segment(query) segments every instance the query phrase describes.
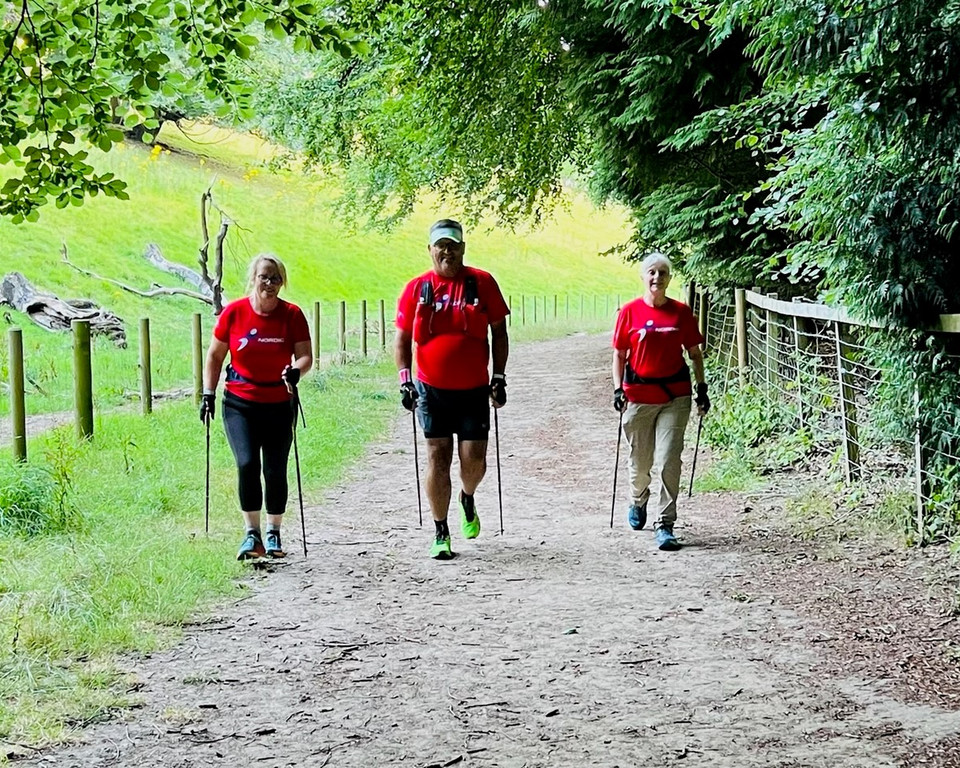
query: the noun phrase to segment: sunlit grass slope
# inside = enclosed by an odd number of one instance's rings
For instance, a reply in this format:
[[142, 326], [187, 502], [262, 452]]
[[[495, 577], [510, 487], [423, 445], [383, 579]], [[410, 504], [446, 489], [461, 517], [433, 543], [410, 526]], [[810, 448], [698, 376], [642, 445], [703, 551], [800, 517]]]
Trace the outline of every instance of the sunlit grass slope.
[[[129, 182], [130, 201], [96, 198], [60, 211], [47, 205], [36, 223], [15, 226], [0, 219], [0, 274], [18, 269], [41, 290], [66, 298], [90, 298], [124, 318], [131, 348], [120, 353], [101, 339], [94, 353], [94, 387], [98, 407], [121, 403], [125, 393], [137, 392], [138, 318], [151, 318], [154, 386], [158, 391], [182, 386], [190, 380], [190, 314], [202, 311], [207, 335], [213, 322], [207, 307], [184, 297], [144, 299], [107, 282], [82, 275], [61, 260], [61, 247], [66, 245], [70, 260], [80, 267], [143, 290], [155, 284], [177, 285], [176, 279], [149, 266], [141, 256], [150, 242], [158, 245], [166, 258], [195, 267], [200, 243], [200, 195], [211, 186], [218, 206], [233, 221], [226, 246], [225, 289], [230, 299], [243, 293], [246, 265], [257, 252], [276, 252], [288, 265], [290, 281], [283, 295], [309, 310], [315, 300], [324, 302], [324, 338], [330, 340], [336, 325], [333, 301], [350, 301], [350, 326], [356, 327], [360, 298], [371, 301], [371, 317], [380, 298], [386, 301], [387, 325], [391, 327], [395, 299], [406, 280], [430, 267], [425, 242], [428, 225], [439, 216], [458, 216], [458, 212], [426, 201], [409, 220], [387, 234], [359, 230], [335, 218], [331, 204], [337, 194], [322, 178], [293, 171], [269, 172], [267, 165], [275, 150], [257, 138], [194, 124], [183, 131], [167, 126], [161, 139], [175, 151], [129, 143], [93, 160], [99, 168], [112, 171]], [[568, 204], [540, 229], [511, 232], [482, 222], [468, 230], [467, 262], [494, 272], [507, 296], [591, 295], [632, 295], [639, 287], [635, 268], [598, 254], [626, 240], [629, 234], [623, 211], [594, 209], [584, 198], [571, 194]], [[69, 408], [73, 391], [69, 379], [71, 344], [68, 334], [52, 334], [36, 328], [15, 312], [9, 321], [24, 328], [29, 413]], [[6, 378], [7, 343], [0, 348], [0, 370]], [[220, 221], [216, 213], [209, 225], [213, 236]], [[9, 407], [5, 397], [0, 403], [0, 414]]]

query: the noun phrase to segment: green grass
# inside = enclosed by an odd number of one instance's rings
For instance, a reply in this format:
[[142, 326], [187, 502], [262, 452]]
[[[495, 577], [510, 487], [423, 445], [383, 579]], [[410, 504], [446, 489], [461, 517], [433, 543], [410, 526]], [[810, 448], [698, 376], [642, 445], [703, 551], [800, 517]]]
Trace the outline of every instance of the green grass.
[[[31, 466], [66, 480], [66, 501], [78, 518], [70, 531], [53, 535], [28, 536], [0, 528], [0, 739], [33, 744], [64, 738], [66, 725], [97, 718], [128, 700], [126, 682], [110, 662], [116, 652], [153, 650], [177, 637], [180, 625], [217, 600], [242, 590], [242, 570], [233, 558], [243, 529], [235, 493], [235, 467], [218, 419], [214, 424], [211, 443], [211, 535], [204, 536], [204, 432], [191, 401], [164, 404], [152, 416], [116, 412], [97, 418], [93, 442], [76, 445], [71, 428], [58, 429], [30, 441]], [[390, 363], [383, 362], [329, 369], [304, 380], [301, 391], [309, 425], [297, 431], [306, 501], [316, 498], [318, 489], [335, 481], [397, 411]], [[296, 515], [296, 498], [291, 495], [290, 514]]]
[[[387, 331], [391, 335], [396, 298], [406, 281], [430, 267], [424, 237], [430, 222], [441, 214], [457, 214], [427, 199], [409, 220], [390, 233], [352, 232], [330, 212], [335, 193], [322, 178], [290, 172], [271, 173], [262, 166], [273, 150], [259, 140], [202, 126], [189, 128], [195, 142], [167, 128], [164, 141], [207, 153], [208, 157], [125, 144], [104, 155], [93, 153], [98, 168], [115, 172], [130, 183], [130, 202], [97, 197], [76, 208], [44, 207], [39, 222], [16, 226], [0, 219], [0, 250], [6, 270], [21, 270], [39, 290], [67, 298], [90, 298], [124, 319], [129, 345], [124, 351], [100, 339], [94, 352], [94, 392], [98, 409], [118, 405], [138, 390], [139, 318], [150, 317], [155, 391], [186, 387], [191, 377], [190, 316], [201, 311], [207, 340], [214, 319], [206, 306], [181, 296], [146, 300], [109, 283], [80, 274], [60, 260], [63, 243], [75, 265], [145, 290], [155, 282], [176, 286], [176, 279], [149, 266], [141, 257], [149, 243], [157, 243], [168, 259], [194, 266], [200, 241], [199, 198], [212, 185], [218, 205], [236, 222], [227, 241], [224, 285], [229, 299], [243, 294], [246, 265], [256, 253], [270, 250], [286, 261], [290, 279], [283, 296], [301, 305], [312, 319], [313, 302], [321, 301], [323, 351], [335, 350], [339, 300], [347, 301], [348, 347], [359, 351], [360, 301], [367, 299], [371, 346], [376, 345], [380, 299], [384, 301]], [[504, 293], [518, 306], [521, 296], [559, 296], [563, 307], [568, 294], [576, 307], [581, 297], [631, 295], [641, 288], [636, 269], [598, 254], [627, 239], [629, 232], [623, 210], [596, 211], [585, 199], [572, 193], [568, 207], [539, 230], [510, 232], [485, 223], [468, 230], [467, 262], [495, 273]], [[23, 328], [28, 414], [70, 409], [72, 402], [72, 341], [69, 333], [43, 331], [18, 312], [6, 311], [7, 323]], [[0, 343], [0, 377], [8, 378], [7, 343]], [[8, 398], [1, 398], [0, 415], [9, 412]]]

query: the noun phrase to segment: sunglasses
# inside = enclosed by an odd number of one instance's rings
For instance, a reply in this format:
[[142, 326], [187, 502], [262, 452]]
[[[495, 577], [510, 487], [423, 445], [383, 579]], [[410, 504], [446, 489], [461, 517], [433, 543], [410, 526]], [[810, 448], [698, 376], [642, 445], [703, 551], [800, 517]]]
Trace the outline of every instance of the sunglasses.
[[268, 284], [273, 285], [281, 285], [283, 281], [281, 275], [276, 275], [270, 276], [260, 274], [262, 275], [257, 275], [257, 278], [260, 283], [266, 285]]

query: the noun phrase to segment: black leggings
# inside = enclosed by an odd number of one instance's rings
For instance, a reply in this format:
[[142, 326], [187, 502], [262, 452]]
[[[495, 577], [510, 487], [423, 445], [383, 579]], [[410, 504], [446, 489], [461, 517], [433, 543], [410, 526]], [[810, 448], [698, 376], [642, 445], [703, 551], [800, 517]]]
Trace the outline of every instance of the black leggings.
[[[273, 515], [284, 514], [288, 496], [287, 465], [292, 439], [292, 414], [290, 402], [260, 403], [243, 399], [226, 392], [223, 401], [223, 420], [227, 438], [235, 457], [238, 469], [238, 486], [240, 505], [243, 512], [260, 511], [266, 496], [266, 513]], [[261, 467], [263, 475], [265, 495], [260, 483]]]

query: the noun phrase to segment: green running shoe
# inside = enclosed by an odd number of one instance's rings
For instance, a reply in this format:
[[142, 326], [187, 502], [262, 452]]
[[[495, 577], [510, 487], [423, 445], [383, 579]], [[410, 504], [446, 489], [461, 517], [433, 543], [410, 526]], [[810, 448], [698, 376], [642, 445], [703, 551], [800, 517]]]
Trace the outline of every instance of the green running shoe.
[[478, 537], [481, 527], [479, 516], [476, 511], [475, 504], [473, 510], [473, 520], [467, 521], [466, 509], [464, 503], [464, 495], [461, 491], [459, 498], [459, 504], [461, 512], [461, 531], [464, 539], [474, 539]]
[[454, 559], [455, 555], [451, 549], [451, 540], [449, 536], [438, 536], [431, 547], [430, 555], [433, 559], [444, 560]]

